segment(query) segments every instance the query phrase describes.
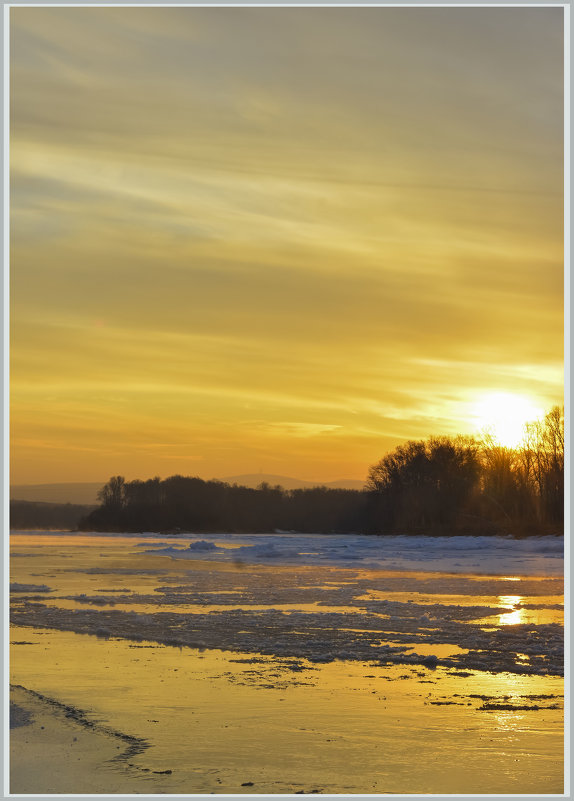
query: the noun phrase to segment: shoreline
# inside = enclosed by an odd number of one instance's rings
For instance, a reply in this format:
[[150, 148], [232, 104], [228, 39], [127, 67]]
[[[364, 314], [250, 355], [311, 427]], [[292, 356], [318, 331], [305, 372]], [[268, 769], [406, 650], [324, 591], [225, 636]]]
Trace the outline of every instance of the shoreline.
[[20, 685], [10, 684], [10, 792], [16, 794], [106, 793], [110, 787], [110, 772], [114, 774], [115, 792], [130, 792], [137, 780], [127, 769], [127, 760], [145, 750], [149, 746], [144, 740], [118, 731], [90, 719], [86, 712]]
[[[58, 654], [66, 644], [70, 654], [76, 645], [85, 650], [84, 664], [98, 665], [97, 674], [73, 686], [62, 681], [55, 663], [46, 676], [29, 669], [26, 684], [45, 687], [45, 694], [19, 686], [11, 687], [12, 700], [34, 717], [32, 723], [11, 731], [11, 792], [38, 794], [211, 794], [292, 793], [391, 792], [389, 781], [397, 793], [421, 792], [422, 783], [429, 780], [444, 792], [459, 794], [470, 778], [477, 792], [560, 792], [559, 746], [563, 699], [562, 682], [551, 677], [492, 677], [437, 670], [344, 663], [316, 666], [307, 663], [218, 652], [193, 652], [165, 646], [136, 650], [126, 641], [76, 640], [77, 634], [56, 634], [52, 648]], [[445, 776], [442, 764], [447, 764], [462, 751], [466, 756], [464, 776]], [[142, 687], [139, 705], [125, 707], [122, 685], [128, 674], [131, 688]], [[491, 781], [483, 776], [481, 747], [494, 765]], [[130, 753], [130, 740], [150, 746]], [[408, 733], [413, 742], [406, 750], [399, 744]], [[381, 740], [381, 722], [393, 732]], [[430, 753], [440, 753], [442, 762], [427, 761]], [[268, 721], [265, 733], [259, 731], [262, 713]], [[187, 744], [179, 753], [172, 745], [181, 739]], [[425, 766], [425, 780], [417, 775], [419, 763]], [[145, 736], [131, 739], [124, 731], [134, 731]], [[437, 742], [428, 740], [429, 728], [437, 733]], [[123, 666], [113, 675], [105, 665]], [[509, 771], [505, 754], [515, 756]], [[359, 747], [349, 749], [357, 737]], [[308, 760], [308, 748], [316, 757]]]

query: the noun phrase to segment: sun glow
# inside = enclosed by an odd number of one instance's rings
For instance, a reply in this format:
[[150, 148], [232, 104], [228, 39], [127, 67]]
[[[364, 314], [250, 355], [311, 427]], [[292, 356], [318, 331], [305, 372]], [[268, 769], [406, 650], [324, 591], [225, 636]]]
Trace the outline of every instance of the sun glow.
[[524, 429], [526, 424], [540, 419], [543, 415], [543, 410], [534, 405], [527, 397], [508, 393], [491, 393], [484, 396], [475, 404], [474, 411], [476, 425], [479, 430], [484, 431], [492, 436], [498, 444], [508, 448], [516, 448], [521, 442], [525, 433]]

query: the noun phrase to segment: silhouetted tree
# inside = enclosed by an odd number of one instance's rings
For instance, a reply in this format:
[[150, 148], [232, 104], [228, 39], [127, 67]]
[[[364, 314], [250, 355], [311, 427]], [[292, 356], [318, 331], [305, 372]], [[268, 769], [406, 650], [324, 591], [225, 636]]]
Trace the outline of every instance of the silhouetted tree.
[[371, 528], [382, 532], [417, 531], [429, 533], [450, 525], [461, 513], [479, 477], [480, 465], [476, 443], [470, 438], [433, 437], [426, 441], [410, 441], [398, 447], [369, 469], [366, 489], [375, 496], [371, 501], [370, 512], [377, 517], [371, 521]]
[[124, 499], [125, 479], [121, 476], [115, 476], [110, 478], [108, 482], [99, 491], [97, 495], [103, 506], [109, 509], [119, 510], [124, 505]]
[[563, 523], [564, 507], [564, 459], [565, 455], [564, 436], [564, 410], [556, 406], [547, 413], [543, 420], [530, 424], [526, 428], [525, 438], [521, 452], [521, 459], [524, 473], [537, 496], [539, 519], [544, 522], [553, 523]]

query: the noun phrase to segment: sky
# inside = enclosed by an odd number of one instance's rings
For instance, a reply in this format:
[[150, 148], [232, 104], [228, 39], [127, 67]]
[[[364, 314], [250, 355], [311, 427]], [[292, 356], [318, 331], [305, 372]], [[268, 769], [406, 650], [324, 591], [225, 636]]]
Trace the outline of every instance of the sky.
[[11, 18], [11, 482], [103, 481], [119, 473], [129, 479], [180, 474], [206, 478], [262, 472], [318, 481], [366, 478], [369, 467], [404, 440], [476, 432], [484, 422], [477, 410], [499, 395], [543, 411], [563, 401], [563, 8], [271, 8], [120, 8], [12, 7]]

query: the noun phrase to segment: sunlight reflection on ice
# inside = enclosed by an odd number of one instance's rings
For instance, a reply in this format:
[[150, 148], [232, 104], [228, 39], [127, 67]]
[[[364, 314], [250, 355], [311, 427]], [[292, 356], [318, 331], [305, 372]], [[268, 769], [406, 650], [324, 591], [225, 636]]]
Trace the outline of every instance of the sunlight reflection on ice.
[[510, 595], [506, 596], [499, 596], [498, 600], [500, 605], [513, 611], [499, 615], [499, 624], [502, 626], [519, 624], [525, 622], [524, 617], [524, 612], [523, 608], [515, 609], [522, 601], [522, 596], [516, 596]]

